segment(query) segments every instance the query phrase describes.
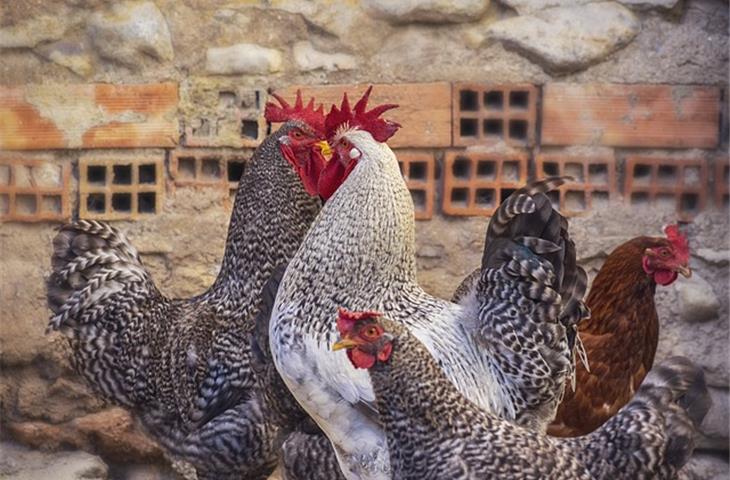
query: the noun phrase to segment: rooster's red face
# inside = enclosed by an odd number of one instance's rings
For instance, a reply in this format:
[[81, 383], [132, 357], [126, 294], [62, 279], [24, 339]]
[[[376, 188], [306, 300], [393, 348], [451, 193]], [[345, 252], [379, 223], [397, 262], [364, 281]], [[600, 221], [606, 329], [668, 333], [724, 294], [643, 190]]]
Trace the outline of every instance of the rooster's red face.
[[332, 196], [337, 189], [346, 179], [362, 156], [362, 152], [345, 137], [341, 137], [334, 142], [332, 158], [322, 174], [318, 186], [320, 196], [325, 200]]
[[332, 346], [333, 350], [346, 349], [348, 357], [355, 368], [368, 369], [375, 365], [376, 361], [385, 362], [391, 357], [394, 336], [386, 332], [378, 321], [380, 314], [376, 312], [351, 312], [340, 308], [337, 321], [337, 328], [342, 338]]
[[318, 194], [318, 185], [320, 176], [326, 165], [325, 153], [329, 152], [329, 147], [326, 141], [312, 129], [305, 124], [301, 124], [292, 128], [287, 134], [279, 139], [280, 147], [282, 154], [293, 167], [299, 176], [306, 191], [313, 196]]
[[642, 260], [642, 265], [645, 272], [653, 277], [656, 283], [660, 285], [668, 285], [672, 283], [677, 279], [679, 273], [688, 278], [692, 275], [689, 266], [689, 246], [686, 238], [679, 230], [677, 225], [670, 225], [665, 228], [667, 239], [657, 239], [657, 245], [652, 247], [646, 248]]

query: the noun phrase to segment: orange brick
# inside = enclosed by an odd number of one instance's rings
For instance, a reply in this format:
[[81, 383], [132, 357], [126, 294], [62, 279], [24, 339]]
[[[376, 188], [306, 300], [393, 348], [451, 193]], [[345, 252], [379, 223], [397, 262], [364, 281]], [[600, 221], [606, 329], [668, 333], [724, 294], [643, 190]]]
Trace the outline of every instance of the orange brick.
[[450, 215], [465, 216], [485, 216], [492, 215], [501, 202], [505, 199], [515, 190], [523, 186], [527, 179], [527, 169], [528, 157], [526, 153], [515, 153], [507, 154], [458, 151], [450, 151], [445, 154], [444, 171], [444, 189], [443, 212]]
[[232, 205], [241, 175], [252, 155], [253, 150], [213, 149], [197, 148], [199, 149], [178, 149], [172, 152], [170, 164], [170, 172], [174, 185], [181, 187], [189, 186], [219, 188], [225, 192], [228, 206]]
[[722, 157], [715, 158], [714, 162], [715, 164], [714, 181], [715, 187], [715, 206], [722, 208], [730, 208], [730, 159], [727, 155]]
[[218, 91], [218, 101], [215, 113], [207, 116], [194, 118], [185, 122], [185, 145], [192, 147], [225, 147], [252, 148], [258, 146], [266, 136], [267, 124], [263, 115], [267, 95], [264, 89], [238, 88], [222, 89]]
[[170, 147], [175, 145], [179, 136], [176, 114], [178, 94], [176, 83], [141, 85], [113, 85], [101, 84], [79, 85], [30, 85], [18, 87], [0, 87], [0, 149], [21, 150], [88, 148]]
[[557, 153], [542, 153], [536, 156], [536, 172], [537, 178], [568, 175], [573, 177], [574, 181], [568, 182], [557, 191], [548, 192], [554, 204], [564, 215], [571, 216], [579, 215], [596, 207], [605, 207], [608, 202], [617, 199], [616, 170], [616, 164], [614, 155], [587, 156], [565, 155]]
[[[411, 147], [443, 147], [451, 145], [451, 88], [449, 83], [389, 84], [375, 84], [369, 104], [373, 106], [386, 103], [398, 104], [399, 108], [386, 112], [383, 117], [400, 123], [403, 127], [387, 142], [392, 148]], [[351, 85], [294, 86], [276, 92], [288, 100], [295, 98], [297, 89], [301, 89], [305, 99], [314, 96], [317, 103], [324, 103], [326, 113], [333, 103], [340, 105], [343, 93], [347, 92], [352, 104], [360, 97], [367, 87], [367, 84]]]
[[425, 151], [399, 150], [395, 152], [398, 159], [399, 165], [407, 186], [412, 196], [414, 204], [415, 216], [416, 220], [426, 220], [432, 218], [433, 214], [434, 206], [436, 182], [436, 165], [433, 152]]
[[681, 219], [690, 219], [704, 209], [709, 188], [707, 160], [699, 158], [689, 159], [647, 156], [629, 156], [626, 160], [625, 183], [624, 193], [627, 201], [634, 205], [648, 204], [652, 205], [664, 202], [674, 205]]
[[501, 142], [511, 146], [532, 146], [535, 140], [537, 101], [537, 88], [532, 85], [493, 85], [477, 83], [455, 83], [453, 87], [452, 105], [453, 109], [453, 142], [454, 146], [491, 145]]
[[720, 89], [713, 87], [677, 86], [659, 85], [623, 85], [547, 84], [543, 90], [542, 145], [564, 145], [583, 144], [634, 147], [713, 148], [718, 145], [719, 125]]
[[79, 161], [80, 217], [86, 219], [101, 219], [106, 220], [135, 219], [160, 213], [164, 196], [164, 172], [162, 155], [145, 155], [141, 156], [121, 155], [117, 156], [103, 155], [83, 156]]
[[10, 156], [1, 156], [0, 161], [0, 220], [5, 221], [30, 222], [47, 221], [60, 221], [68, 219], [71, 213], [70, 200], [70, 166], [66, 163], [58, 163], [37, 159], [27, 159]]

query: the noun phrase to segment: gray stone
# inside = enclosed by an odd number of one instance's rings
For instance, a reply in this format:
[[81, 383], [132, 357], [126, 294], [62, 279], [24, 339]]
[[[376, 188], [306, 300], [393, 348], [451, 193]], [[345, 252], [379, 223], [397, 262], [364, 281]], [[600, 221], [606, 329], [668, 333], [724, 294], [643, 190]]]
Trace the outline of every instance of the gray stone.
[[106, 480], [108, 476], [108, 466], [98, 457], [81, 451], [69, 452], [47, 453], [29, 450], [23, 447], [4, 441], [0, 446], [0, 478], [11, 480], [35, 480], [42, 479], [65, 480]]
[[720, 309], [720, 303], [710, 284], [698, 274], [694, 274], [690, 279], [680, 279], [677, 286], [680, 302], [680, 313], [683, 319], [688, 322], [705, 322], [716, 318]]
[[5, 48], [32, 48], [41, 43], [61, 39], [68, 27], [64, 20], [64, 16], [60, 15], [47, 15], [28, 19], [27, 21], [21, 23], [0, 28], [0, 49]]
[[514, 9], [518, 14], [523, 15], [531, 14], [545, 9], [557, 7], [573, 7], [590, 3], [592, 3], [596, 0], [501, 0], [501, 3]]
[[700, 248], [696, 251], [695, 255], [705, 261], [712, 264], [719, 266], [724, 266], [730, 264], [730, 251], [725, 250], [721, 251], [715, 250], [708, 248]]
[[728, 389], [716, 388], [710, 387], [709, 390], [712, 401], [712, 405], [708, 413], [701, 424], [700, 430], [703, 434], [698, 443], [698, 448], [704, 450], [727, 451], [730, 437], [730, 393]]
[[488, 37], [502, 41], [507, 48], [512, 48], [531, 58], [549, 71], [564, 72], [579, 70], [599, 62], [612, 53], [630, 43], [640, 30], [641, 24], [634, 14], [626, 8], [613, 2], [601, 2], [573, 7], [559, 7], [546, 9], [530, 15], [514, 17], [490, 25], [487, 29]]
[[282, 54], [277, 50], [263, 47], [255, 44], [242, 43], [227, 47], [215, 48], [208, 48], [206, 56], [206, 69], [209, 73], [229, 75], [234, 74], [266, 74], [280, 71], [282, 66]]
[[479, 20], [489, 7], [490, 0], [404, 0], [400, 1], [382, 0], [363, 0], [364, 7], [376, 17], [395, 23], [408, 23], [417, 22], [440, 23], [448, 22], [453, 23], [467, 22]]
[[649, 10], [653, 9], [668, 10], [672, 9], [678, 5], [681, 0], [617, 0], [622, 4], [635, 9], [640, 10]]
[[356, 68], [357, 62], [354, 56], [342, 53], [326, 53], [316, 50], [310, 42], [306, 41], [296, 43], [293, 47], [293, 53], [295, 61], [300, 70], [307, 71], [317, 70], [321, 69], [326, 71], [349, 70]]
[[64, 40], [40, 46], [35, 49], [36, 53], [55, 63], [67, 68], [79, 76], [86, 77], [90, 76], [94, 72], [93, 59], [90, 50], [85, 42], [74, 42]]
[[146, 59], [151, 58], [158, 62], [167, 62], [173, 59], [173, 51], [169, 29], [164, 17], [155, 4], [151, 2], [123, 2], [113, 5], [109, 10], [95, 13], [90, 17], [87, 27], [87, 32], [93, 46], [102, 58], [134, 68], [139, 68], [143, 66]]
[[701, 452], [695, 452], [681, 472], [688, 475], [679, 478], [688, 478], [694, 480], [727, 480], [730, 476], [730, 466], [727, 459], [727, 454], [713, 454]]

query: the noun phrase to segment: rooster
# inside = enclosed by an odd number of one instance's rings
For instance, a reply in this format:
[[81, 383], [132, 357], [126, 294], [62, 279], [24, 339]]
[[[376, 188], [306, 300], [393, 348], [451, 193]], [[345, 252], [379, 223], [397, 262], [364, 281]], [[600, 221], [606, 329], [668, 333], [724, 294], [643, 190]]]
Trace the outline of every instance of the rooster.
[[275, 302], [269, 329], [269, 340], [274, 362], [286, 386], [332, 441], [346, 478], [390, 478], [388, 450], [368, 376], [328, 350], [336, 334], [332, 319], [338, 307], [381, 310], [405, 325], [425, 345], [452, 382], [473, 403], [502, 417], [529, 427], [544, 430], [554, 415], [566, 381], [573, 372], [573, 357], [566, 332], [588, 313], [581, 301], [586, 275], [575, 263], [575, 250], [567, 231], [567, 221], [553, 209], [545, 193], [562, 184], [563, 179], [552, 179], [520, 189], [501, 205], [487, 231], [488, 245], [482, 261], [482, 278], [460, 306], [428, 295], [416, 282], [414, 206], [398, 167], [397, 159], [385, 142], [400, 126], [378, 117], [394, 105], [384, 105], [366, 111], [370, 88], [351, 110], [346, 95], [340, 108], [333, 107], [326, 120], [328, 138], [333, 138], [333, 155], [320, 177], [319, 192], [328, 200], [284, 274]]
[[709, 409], [710, 401], [702, 370], [683, 357], [670, 358], [650, 373], [634, 398], [609, 421], [590, 436], [568, 439], [553, 438], [510, 423], [476, 407], [457, 390], [425, 347], [399, 322], [392, 322], [374, 312], [350, 312], [343, 309], [336, 320], [341, 339], [333, 345], [333, 349], [346, 349], [352, 366], [369, 372], [381, 421], [386, 432], [394, 478], [401, 480], [499, 478], [504, 479], [557, 479], [675, 478], [679, 469], [687, 462], [694, 448], [697, 428]]
[[579, 329], [590, 369], [586, 370], [582, 365], [577, 365], [575, 390], [567, 389], [556, 418], [549, 428], [549, 434], [560, 436], [578, 436], [590, 433], [618, 412], [620, 408], [629, 402], [652, 366], [658, 342], [659, 323], [654, 300], [656, 285], [667, 286], [674, 282], [680, 274], [690, 277], [688, 241], [675, 224], [665, 227], [666, 238], [656, 237], [637, 237], [619, 246], [610, 254], [595, 278], [586, 301], [592, 313], [590, 320], [581, 323]]
[[280, 105], [267, 104], [266, 116], [269, 121], [286, 123], [262, 142], [241, 177], [231, 218], [222, 266], [215, 282], [204, 294], [188, 299], [168, 299], [156, 288], [137, 251], [120, 231], [105, 223], [82, 220], [62, 226], [53, 243], [52, 272], [47, 282], [47, 300], [53, 313], [48, 329], [59, 330], [69, 338], [76, 369], [101, 396], [134, 412], [152, 435], [173, 454], [195, 465], [199, 478], [266, 478], [277, 462], [282, 426], [270, 412], [272, 408], [252, 368], [251, 337], [262, 288], [276, 266], [289, 262], [322, 205], [316, 190], [324, 164], [324, 115], [322, 107], [314, 109], [314, 99], [305, 107], [299, 93], [293, 107], [277, 96]]

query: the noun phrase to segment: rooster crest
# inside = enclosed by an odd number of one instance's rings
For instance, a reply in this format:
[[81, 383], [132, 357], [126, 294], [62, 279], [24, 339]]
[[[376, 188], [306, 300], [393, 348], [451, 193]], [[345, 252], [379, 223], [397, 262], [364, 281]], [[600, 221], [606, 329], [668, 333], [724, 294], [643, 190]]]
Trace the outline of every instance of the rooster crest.
[[370, 94], [373, 88], [371, 84], [352, 109], [350, 106], [348, 97], [345, 91], [340, 107], [333, 105], [325, 120], [325, 125], [327, 137], [337, 139], [348, 130], [357, 129], [369, 132], [377, 142], [384, 142], [394, 135], [401, 126], [396, 122], [379, 118], [384, 112], [398, 107], [398, 104], [385, 104], [377, 106], [368, 111], [366, 110]]
[[294, 119], [300, 120], [308, 124], [319, 133], [325, 133], [325, 118], [323, 105], [319, 104], [315, 110], [315, 98], [312, 97], [306, 107], [304, 106], [301, 92], [298, 88], [296, 95], [295, 103], [293, 107], [279, 95], [271, 92], [271, 96], [277, 100], [280, 105], [276, 105], [271, 102], [267, 102], [265, 109], [265, 117], [268, 122], [273, 123], [285, 122]]

